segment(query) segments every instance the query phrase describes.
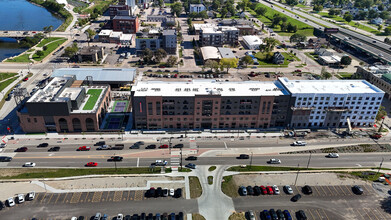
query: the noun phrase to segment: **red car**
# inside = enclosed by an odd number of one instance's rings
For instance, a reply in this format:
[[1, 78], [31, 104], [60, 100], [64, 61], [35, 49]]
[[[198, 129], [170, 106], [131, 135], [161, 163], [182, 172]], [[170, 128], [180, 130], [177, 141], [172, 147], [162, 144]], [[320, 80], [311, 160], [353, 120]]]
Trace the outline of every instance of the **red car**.
[[271, 186], [267, 186], [268, 195], [269, 194], [271, 195], [274, 194], [274, 192]]
[[29, 149], [26, 147], [21, 147], [19, 148], [18, 148], [14, 151], [17, 152], [25, 152]]
[[159, 149], [168, 148], [170, 146], [166, 145], [161, 145], [159, 148]]
[[88, 151], [92, 148], [87, 146], [83, 146], [81, 147], [80, 147], [76, 150], [79, 151]]
[[89, 162], [84, 166], [89, 167], [96, 167], [98, 164], [99, 163], [93, 162]]
[[30, 78], [27, 77], [26, 76], [23, 80], [24, 81], [26, 81]]
[[263, 195], [267, 194], [267, 190], [266, 190], [265, 186], [261, 185], [263, 186], [260, 186], [261, 190]]

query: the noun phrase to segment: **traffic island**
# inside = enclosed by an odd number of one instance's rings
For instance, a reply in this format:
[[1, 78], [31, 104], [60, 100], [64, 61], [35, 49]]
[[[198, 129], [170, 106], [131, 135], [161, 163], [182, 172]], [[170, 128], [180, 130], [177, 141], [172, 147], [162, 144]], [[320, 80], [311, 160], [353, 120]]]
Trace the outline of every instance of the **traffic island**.
[[201, 214], [197, 213], [193, 213], [192, 215], [192, 219], [195, 220], [206, 220]]
[[234, 213], [230, 216], [228, 220], [246, 220], [245, 214], [244, 212], [240, 212], [238, 213]]
[[190, 198], [192, 199], [200, 197], [202, 194], [202, 188], [198, 177], [190, 176], [189, 178], [190, 194]]
[[222, 191], [223, 193], [228, 196], [234, 198], [239, 196], [238, 189], [238, 187], [233, 179], [233, 176], [225, 176], [224, 178], [223, 176], [222, 187], [221, 185]]

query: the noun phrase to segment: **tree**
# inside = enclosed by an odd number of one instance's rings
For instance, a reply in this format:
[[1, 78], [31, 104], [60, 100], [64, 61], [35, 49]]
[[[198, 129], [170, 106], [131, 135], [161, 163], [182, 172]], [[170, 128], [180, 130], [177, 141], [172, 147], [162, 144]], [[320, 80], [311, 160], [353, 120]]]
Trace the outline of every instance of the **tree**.
[[238, 8], [241, 9], [242, 13], [243, 12], [245, 11], [247, 6], [248, 6], [249, 2], [249, 0], [241, 0], [237, 5]]
[[334, 17], [332, 16], [336, 15], [336, 13], [335, 9], [331, 8], [328, 13], [329, 16]]
[[350, 13], [345, 13], [344, 18], [343, 16], [344, 20], [347, 20], [345, 21], [349, 22], [353, 20], [353, 15], [349, 14]]
[[285, 0], [286, 4], [293, 6], [298, 4], [298, 0]]
[[141, 57], [145, 63], [151, 63], [152, 61], [153, 55], [154, 55], [153, 51], [148, 48], [147, 48], [142, 52]]
[[228, 73], [230, 68], [236, 68], [237, 66], [238, 60], [235, 58], [222, 58], [220, 61], [220, 67], [222, 71], [225, 67], [227, 71], [227, 75]]
[[286, 32], [287, 30], [287, 24], [288, 23], [284, 22], [280, 24], [280, 28], [282, 32]]
[[349, 56], [343, 56], [341, 59], [341, 64], [346, 66], [351, 64], [352, 60]]
[[219, 65], [217, 61], [211, 60], [207, 60], [204, 65], [206, 69], [207, 68], [210, 68], [211, 71], [213, 71], [213, 69], [218, 69]]
[[44, 55], [44, 52], [41, 50], [37, 50], [35, 54], [39, 57], [40, 57]]
[[45, 33], [49, 33], [49, 38], [50, 36], [50, 34], [53, 30], [53, 26], [51, 25], [49, 26], [47, 26], [43, 27], [43, 30]]
[[[387, 35], [391, 35], [391, 27], [386, 27], [384, 30], [384, 34]], [[387, 38], [384, 40], [388, 39], [389, 42], [389, 39]]]
[[305, 35], [297, 33], [293, 34], [290, 38], [290, 41], [291, 43], [296, 42], [305, 42], [307, 38]]
[[321, 73], [321, 77], [324, 79], [330, 79], [332, 76], [332, 74], [328, 72], [327, 71], [325, 67], [322, 67]]
[[277, 44], [278, 43], [276, 39], [269, 37], [267, 38], [265, 38], [264, 41], [264, 46], [265, 44], [264, 51], [267, 52], [271, 52]]
[[161, 60], [167, 57], [167, 53], [164, 49], [160, 48], [158, 49], [154, 52], [154, 58], [155, 62], [159, 63]]
[[382, 11], [379, 15], [379, 17], [383, 19], [383, 20], [387, 20], [390, 16], [390, 13], [387, 11]]
[[70, 46], [66, 48], [65, 48], [64, 52], [64, 56], [71, 58], [73, 58], [76, 54], [78, 50], [78, 48], [77, 43], [73, 43], [72, 46]]
[[204, 19], [208, 19], [208, 16], [207, 11], [203, 10], [205, 11], [202, 11], [198, 13], [198, 17]]
[[380, 31], [382, 31], [380, 30], [384, 27], [380, 24], [379, 23], [377, 30]]
[[265, 7], [259, 7], [254, 11], [258, 14], [256, 15], [263, 16], [266, 14], [267, 10]]
[[288, 23], [287, 27], [287, 31], [290, 32], [295, 32], [293, 33], [297, 32], [297, 28], [298, 30], [297, 25], [293, 25], [290, 23]]
[[177, 61], [177, 57], [175, 56], [169, 56], [166, 63], [169, 65], [167, 66], [171, 66], [171, 67], [175, 65]]
[[213, 6], [211, 6], [214, 11], [216, 11], [220, 8], [221, 2], [220, 0], [213, 0], [212, 5]]
[[45, 46], [47, 45], [43, 46], [43, 50], [46, 51], [47, 50], [47, 46]]
[[323, 10], [323, 6], [321, 5], [316, 5], [313, 7], [313, 11], [314, 11], [318, 12]]
[[251, 56], [247, 55], [243, 57], [242, 60], [242, 61], [246, 66], [246, 67], [250, 64], [251, 66], [254, 62]]
[[95, 31], [91, 29], [87, 29], [85, 32], [87, 36], [88, 40], [89, 38], [88, 45], [89, 47], [89, 42], [95, 37], [96, 33]]
[[278, 24], [280, 23], [282, 19], [280, 15], [278, 14], [274, 14], [273, 18], [272, 19], [272, 26], [271, 24], [272, 28], [276, 26], [276, 25], [280, 25]]
[[383, 117], [387, 116], [387, 111], [386, 111], [384, 106], [380, 106], [378, 112], [376, 116], [376, 121], [378, 121], [382, 120]]
[[224, 18], [225, 18], [228, 13], [228, 11], [226, 7], [224, 7], [222, 8], [220, 14], [221, 12], [221, 17]]
[[170, 6], [172, 13], [176, 15], [178, 18], [182, 12], [182, 4], [180, 2], [176, 2], [174, 3]]

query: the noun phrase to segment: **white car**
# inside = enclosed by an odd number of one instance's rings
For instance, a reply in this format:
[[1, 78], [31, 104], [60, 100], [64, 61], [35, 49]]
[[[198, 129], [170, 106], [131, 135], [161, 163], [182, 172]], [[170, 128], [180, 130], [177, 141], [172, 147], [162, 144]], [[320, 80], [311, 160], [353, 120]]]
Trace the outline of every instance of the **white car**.
[[284, 188], [286, 193], [289, 194], [293, 194], [293, 190], [292, 189], [289, 185], [285, 185]]
[[116, 220], [123, 220], [123, 214], [119, 213], [121, 214], [118, 214]]
[[7, 146], [7, 144], [5, 143], [0, 143], [0, 148], [3, 148]]
[[175, 192], [175, 190], [171, 188], [170, 190], [169, 188], [169, 194], [170, 196], [174, 196]]
[[25, 201], [24, 197], [25, 199], [24, 194], [18, 194], [17, 196], [17, 200], [18, 204], [20, 204], [24, 202]]
[[280, 193], [280, 191], [277, 185], [273, 185], [272, 187], [274, 192], [274, 194], [279, 195]]
[[27, 162], [22, 166], [25, 167], [35, 167], [36, 163], [31, 162]]
[[11, 197], [7, 199], [8, 206], [11, 207], [15, 205], [14, 199]]
[[165, 160], [156, 160], [155, 162], [156, 166], [164, 166], [168, 164], [169, 163]]
[[338, 158], [339, 156], [339, 154], [335, 153], [330, 153], [325, 157], [332, 158]]
[[35, 193], [36, 192], [32, 191], [28, 193], [28, 200], [31, 201], [35, 199]]
[[75, 217], [72, 217], [71, 220], [77, 220], [79, 218]]
[[292, 145], [295, 146], [306, 146], [306, 142], [302, 141], [295, 141], [295, 143], [294, 141]]
[[275, 158], [271, 159], [267, 162], [270, 164], [281, 164], [281, 160], [279, 159], [273, 159]]

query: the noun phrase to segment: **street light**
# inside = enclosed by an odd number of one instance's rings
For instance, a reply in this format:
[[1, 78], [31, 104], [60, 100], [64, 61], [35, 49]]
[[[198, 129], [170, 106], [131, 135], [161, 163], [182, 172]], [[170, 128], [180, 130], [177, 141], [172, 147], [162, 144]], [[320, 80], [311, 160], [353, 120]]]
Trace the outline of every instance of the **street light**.
[[310, 159], [311, 161], [312, 152], [310, 152], [309, 161], [308, 159], [307, 167], [307, 171], [309, 169]]

